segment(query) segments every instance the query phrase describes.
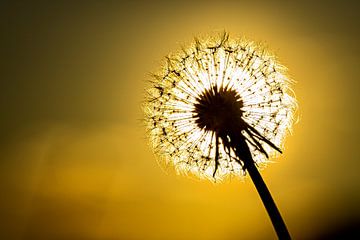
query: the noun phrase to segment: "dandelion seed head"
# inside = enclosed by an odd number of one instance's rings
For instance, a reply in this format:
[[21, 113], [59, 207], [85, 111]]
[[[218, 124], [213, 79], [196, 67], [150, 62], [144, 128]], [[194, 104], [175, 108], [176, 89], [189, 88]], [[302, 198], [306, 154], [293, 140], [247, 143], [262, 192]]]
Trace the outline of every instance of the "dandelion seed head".
[[285, 137], [291, 128], [293, 121], [293, 115], [296, 108], [296, 102], [290, 88], [291, 80], [287, 77], [285, 68], [279, 64], [275, 57], [260, 46], [246, 40], [232, 40], [225, 34], [219, 37], [196, 40], [182, 51], [167, 58], [162, 70], [153, 76], [148, 89], [144, 106], [146, 125], [153, 148], [158, 155], [166, 163], [174, 166], [178, 173], [191, 173], [201, 178], [207, 178], [212, 180], [221, 179], [227, 176], [243, 176], [244, 170], [242, 162], [236, 155], [233, 148], [227, 148], [228, 137], [235, 132], [244, 136], [250, 149], [253, 161], [258, 165], [262, 165], [268, 162], [268, 157], [272, 158], [277, 155], [277, 150], [274, 146], [281, 148]]

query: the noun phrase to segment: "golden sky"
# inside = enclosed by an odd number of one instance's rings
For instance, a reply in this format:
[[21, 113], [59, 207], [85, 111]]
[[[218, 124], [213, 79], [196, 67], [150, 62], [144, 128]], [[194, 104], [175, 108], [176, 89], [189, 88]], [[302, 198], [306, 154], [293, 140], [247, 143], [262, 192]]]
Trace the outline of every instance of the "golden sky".
[[146, 140], [140, 107], [149, 73], [158, 70], [160, 62], [170, 52], [178, 50], [183, 42], [189, 42], [199, 34], [227, 30], [233, 37], [244, 36], [263, 43], [275, 52], [282, 64], [288, 67], [290, 76], [297, 82], [294, 88], [299, 104], [299, 122], [294, 128], [293, 134], [287, 138], [284, 154], [261, 172], [281, 212], [294, 239], [339, 239], [338, 235], [355, 233], [360, 223], [360, 199], [359, 110], [360, 40], [358, 6], [350, 1], [303, 1], [273, 2], [265, 1], [151, 1], [122, 3], [89, 1], [85, 4], [50, 1], [46, 3], [0, 3], [0, 48], [1, 52], [0, 77], [0, 191], [0, 239], [207, 239], [275, 239], [276, 235], [264, 208], [250, 179], [235, 179], [219, 184], [178, 176], [171, 170], [162, 169], [157, 163]]

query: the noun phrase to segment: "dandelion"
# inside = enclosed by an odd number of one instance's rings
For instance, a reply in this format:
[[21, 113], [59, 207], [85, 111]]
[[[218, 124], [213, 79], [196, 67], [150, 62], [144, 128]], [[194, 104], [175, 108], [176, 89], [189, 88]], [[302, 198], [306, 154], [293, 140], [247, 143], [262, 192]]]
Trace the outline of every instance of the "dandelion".
[[248, 171], [261, 197], [273, 223], [279, 238], [291, 238], [277, 208], [257, 168], [264, 165], [273, 157], [280, 153], [284, 138], [291, 127], [296, 103], [289, 86], [291, 82], [286, 75], [286, 69], [278, 63], [274, 56], [257, 45], [246, 40], [231, 40], [225, 32], [221, 37], [209, 38], [201, 40], [196, 39], [193, 44], [178, 53], [168, 57], [161, 72], [155, 75], [147, 92], [146, 102], [144, 108], [147, 127], [152, 145], [155, 151], [165, 162], [174, 166], [178, 173], [188, 173], [215, 181], [230, 176], [242, 176]]

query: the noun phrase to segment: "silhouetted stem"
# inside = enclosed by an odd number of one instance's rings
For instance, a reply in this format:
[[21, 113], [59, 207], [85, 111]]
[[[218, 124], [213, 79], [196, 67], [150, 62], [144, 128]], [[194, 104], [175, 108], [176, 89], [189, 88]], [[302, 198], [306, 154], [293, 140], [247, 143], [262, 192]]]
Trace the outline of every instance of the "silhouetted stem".
[[278, 209], [271, 195], [271, 194], [266, 185], [257, 168], [253, 162], [251, 162], [246, 164], [246, 168], [259, 194], [265, 207], [274, 227], [275, 230], [279, 239], [284, 240], [286, 240], [291, 239], [290, 235]]

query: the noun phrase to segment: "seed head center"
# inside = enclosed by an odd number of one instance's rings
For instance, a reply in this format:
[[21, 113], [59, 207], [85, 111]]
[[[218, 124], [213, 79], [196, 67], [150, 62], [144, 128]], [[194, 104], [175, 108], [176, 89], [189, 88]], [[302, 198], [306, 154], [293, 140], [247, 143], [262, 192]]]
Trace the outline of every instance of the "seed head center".
[[195, 104], [194, 113], [196, 119], [196, 123], [200, 128], [204, 128], [209, 131], [213, 131], [221, 135], [225, 134], [234, 129], [238, 129], [242, 122], [241, 118], [243, 114], [242, 108], [243, 106], [243, 102], [240, 96], [235, 90], [214, 87], [206, 90], [197, 98], [197, 103]]

